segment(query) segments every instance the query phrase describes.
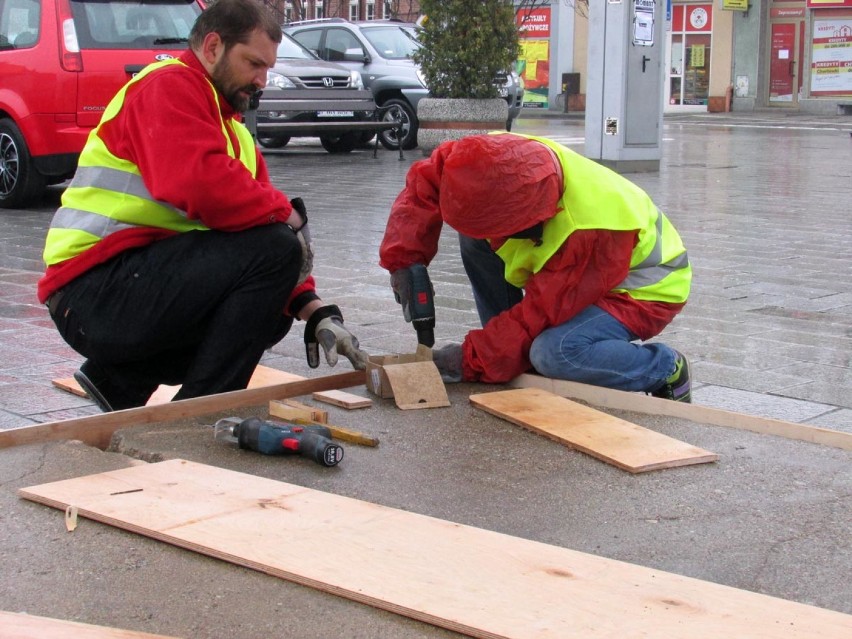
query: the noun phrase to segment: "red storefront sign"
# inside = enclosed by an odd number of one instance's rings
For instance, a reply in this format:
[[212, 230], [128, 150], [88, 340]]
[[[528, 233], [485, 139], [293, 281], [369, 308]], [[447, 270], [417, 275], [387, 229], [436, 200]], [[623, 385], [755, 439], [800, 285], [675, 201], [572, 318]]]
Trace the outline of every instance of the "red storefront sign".
[[517, 12], [516, 17], [520, 38], [526, 38], [545, 39], [550, 37], [550, 8], [544, 8], [534, 9], [530, 11], [522, 10]]
[[812, 9], [829, 8], [852, 8], [852, 0], [807, 0], [807, 7]]

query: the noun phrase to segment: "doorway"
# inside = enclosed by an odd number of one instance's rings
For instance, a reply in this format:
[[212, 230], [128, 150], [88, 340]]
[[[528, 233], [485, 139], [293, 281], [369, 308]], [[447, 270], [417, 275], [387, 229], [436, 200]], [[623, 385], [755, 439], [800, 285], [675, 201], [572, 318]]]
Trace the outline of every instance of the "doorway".
[[804, 42], [805, 24], [803, 19], [772, 22], [771, 27], [769, 66], [769, 106], [792, 107], [797, 106], [801, 94], [803, 82]]

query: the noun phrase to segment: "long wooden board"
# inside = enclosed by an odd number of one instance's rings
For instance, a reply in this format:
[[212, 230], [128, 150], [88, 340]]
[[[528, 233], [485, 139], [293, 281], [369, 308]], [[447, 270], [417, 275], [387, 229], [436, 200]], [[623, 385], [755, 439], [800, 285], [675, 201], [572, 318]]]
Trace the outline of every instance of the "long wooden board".
[[[267, 386], [306, 379], [305, 377], [264, 366], [258, 365], [251, 377], [247, 387], [252, 388]], [[170, 402], [180, 387], [179, 386], [161, 385], [152, 395], [146, 405], [150, 406]], [[87, 394], [73, 377], [68, 378], [61, 378], [52, 380], [52, 384], [60, 389], [82, 397], [87, 397]]]
[[80, 623], [24, 614], [0, 611], [0, 639], [175, 639], [166, 636]]
[[89, 445], [104, 448], [108, 446], [113, 433], [119, 429], [142, 424], [180, 419], [244, 407], [261, 405], [271, 400], [300, 396], [323, 390], [333, 390], [365, 384], [365, 371], [352, 371], [335, 375], [306, 379], [208, 396], [90, 416], [21, 427], [0, 431], [0, 448], [67, 439], [78, 439]]
[[541, 389], [528, 388], [470, 395], [470, 401], [476, 407], [625, 470], [634, 473], [716, 461], [716, 454], [569, 400]]
[[[721, 637], [776, 639], [848, 639], [852, 634], [852, 616], [515, 537], [293, 485], [182, 460], [171, 460], [21, 489], [22, 497], [62, 509], [74, 504], [81, 515], [169, 543], [475, 637], [539, 639], [593, 639], [619, 637], [664, 637], [668, 639], [707, 639]], [[299, 540], [299, 552], [291, 552], [293, 538]]]
[[511, 385], [520, 388], [540, 388], [568, 398], [579, 399], [598, 406], [654, 415], [662, 415], [685, 419], [704, 424], [751, 431], [848, 450], [852, 450], [852, 433], [804, 424], [757, 416], [700, 405], [677, 402], [645, 395], [549, 378], [537, 375], [523, 374], [512, 380]]

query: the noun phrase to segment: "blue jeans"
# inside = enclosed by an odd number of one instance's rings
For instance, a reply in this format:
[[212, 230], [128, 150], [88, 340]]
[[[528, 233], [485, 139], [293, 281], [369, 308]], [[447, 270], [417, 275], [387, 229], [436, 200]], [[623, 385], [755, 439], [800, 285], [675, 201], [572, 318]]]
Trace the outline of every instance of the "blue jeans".
[[[596, 306], [589, 306], [563, 324], [546, 329], [533, 340], [529, 355], [531, 364], [539, 374], [552, 378], [572, 381], [627, 391], [652, 391], [658, 389], [675, 370], [676, 351], [661, 343], [639, 344], [635, 335], [613, 316]], [[459, 239], [464, 267], [472, 285], [474, 298], [483, 327], [491, 318], [522, 300], [523, 291], [505, 282], [503, 263], [485, 240], [476, 240], [460, 235]]]

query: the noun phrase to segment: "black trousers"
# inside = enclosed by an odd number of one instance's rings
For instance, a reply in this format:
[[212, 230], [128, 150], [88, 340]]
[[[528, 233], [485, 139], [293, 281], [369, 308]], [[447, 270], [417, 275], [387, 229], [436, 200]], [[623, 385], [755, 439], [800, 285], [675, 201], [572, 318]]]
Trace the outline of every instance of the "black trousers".
[[183, 385], [174, 399], [183, 399], [245, 388], [264, 350], [283, 338], [293, 323], [282, 313], [298, 278], [302, 251], [294, 233], [283, 224], [271, 224], [239, 232], [197, 231], [180, 234], [141, 248], [130, 249], [83, 274], [63, 288], [51, 314], [63, 338], [73, 349], [101, 367], [116, 384], [152, 393], [159, 384]]

